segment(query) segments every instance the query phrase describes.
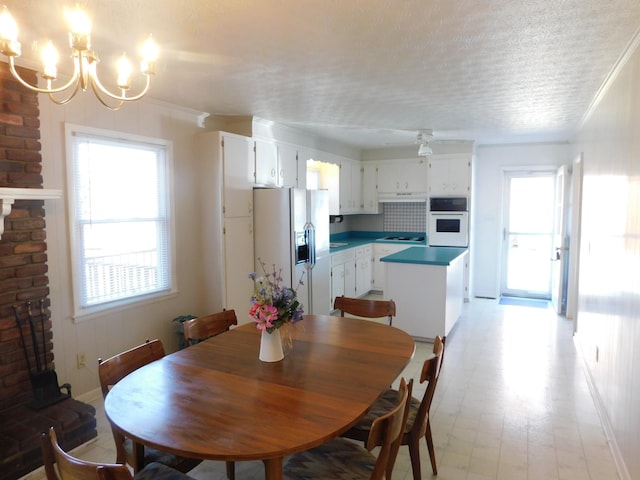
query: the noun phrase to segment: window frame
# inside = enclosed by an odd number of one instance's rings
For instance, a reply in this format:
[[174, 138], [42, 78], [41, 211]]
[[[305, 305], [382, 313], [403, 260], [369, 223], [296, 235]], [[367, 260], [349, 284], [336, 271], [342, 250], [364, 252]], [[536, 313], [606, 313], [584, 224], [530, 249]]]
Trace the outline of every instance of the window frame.
[[[67, 186], [67, 200], [72, 290], [73, 318], [75, 323], [104, 314], [173, 296], [177, 295], [174, 200], [173, 187], [173, 143], [168, 140], [73, 124], [65, 123]], [[164, 186], [167, 221], [168, 263], [168, 278], [169, 284], [167, 289], [116, 299], [93, 305], [83, 306], [81, 293], [84, 282], [82, 267], [84, 263], [80, 246], [80, 234], [78, 212], [76, 202], [76, 170], [75, 153], [77, 136], [91, 136], [109, 142], [146, 145], [164, 149]], [[120, 191], [114, 190], [113, 195], [121, 195]]]

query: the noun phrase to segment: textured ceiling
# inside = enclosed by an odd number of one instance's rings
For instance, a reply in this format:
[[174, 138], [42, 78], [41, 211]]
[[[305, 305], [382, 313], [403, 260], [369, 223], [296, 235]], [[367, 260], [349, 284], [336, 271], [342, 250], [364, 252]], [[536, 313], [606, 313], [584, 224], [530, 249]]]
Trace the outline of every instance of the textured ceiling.
[[[101, 56], [100, 70], [106, 79], [114, 59], [125, 50], [133, 59], [137, 45], [151, 32], [163, 50], [149, 97], [218, 115], [255, 116], [310, 131], [363, 148], [376, 148], [392, 143], [413, 143], [418, 129], [434, 129], [435, 139], [474, 139], [477, 144], [568, 140], [600, 88], [638, 32], [640, 25], [640, 2], [636, 0], [192, 0], [87, 0], [78, 2], [93, 17], [93, 46]], [[35, 45], [50, 37], [62, 52], [68, 43], [61, 9], [72, 1], [7, 0], [7, 5], [19, 25], [25, 65], [35, 65]]]

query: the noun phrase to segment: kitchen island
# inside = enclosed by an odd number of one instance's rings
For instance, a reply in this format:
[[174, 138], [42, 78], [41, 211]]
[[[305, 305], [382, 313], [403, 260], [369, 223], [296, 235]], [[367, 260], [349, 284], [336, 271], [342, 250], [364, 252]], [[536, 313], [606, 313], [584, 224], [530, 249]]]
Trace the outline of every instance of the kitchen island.
[[393, 321], [393, 325], [405, 331], [416, 339], [431, 340], [437, 336], [448, 335], [461, 314], [464, 301], [464, 271], [468, 253], [466, 248], [444, 247], [412, 247], [380, 259], [386, 266], [386, 276], [385, 297], [396, 301], [397, 314]]

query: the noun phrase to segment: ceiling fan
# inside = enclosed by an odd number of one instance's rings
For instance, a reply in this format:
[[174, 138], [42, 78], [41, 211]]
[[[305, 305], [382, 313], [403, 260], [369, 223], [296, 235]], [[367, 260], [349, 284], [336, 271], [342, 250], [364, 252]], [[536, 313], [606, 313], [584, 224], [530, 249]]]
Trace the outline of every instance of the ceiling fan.
[[416, 143], [419, 143], [420, 145], [418, 152], [418, 157], [424, 157], [432, 155], [433, 151], [429, 144], [429, 142], [433, 140], [433, 131], [430, 129], [417, 132]]

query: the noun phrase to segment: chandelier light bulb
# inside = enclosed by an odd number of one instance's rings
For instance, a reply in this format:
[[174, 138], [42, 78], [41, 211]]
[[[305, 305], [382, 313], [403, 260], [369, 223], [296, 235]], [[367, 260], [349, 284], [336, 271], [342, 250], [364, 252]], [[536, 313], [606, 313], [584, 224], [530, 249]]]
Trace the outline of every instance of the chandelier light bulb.
[[132, 68], [130, 61], [127, 59], [126, 54], [123, 54], [118, 61], [117, 66], [118, 73], [117, 78], [117, 86], [122, 89], [128, 89], [130, 85], [130, 79]]
[[89, 35], [91, 32], [91, 23], [89, 18], [86, 13], [77, 7], [75, 10], [67, 10], [66, 13], [67, 21], [69, 22], [70, 30], [73, 34], [82, 35]]
[[141, 52], [142, 56], [141, 67], [141, 72], [146, 75], [155, 74], [155, 63], [158, 57], [159, 53], [158, 48], [151, 35], [150, 35], [145, 42], [142, 47]]
[[17, 24], [8, 9], [5, 4], [0, 15], [0, 39], [10, 41], [12, 42], [17, 40], [18, 30]]
[[144, 43], [142, 49], [142, 53], [143, 59], [149, 62], [154, 62], [158, 59], [159, 51], [157, 45], [154, 41], [151, 34]]
[[50, 40], [44, 47], [41, 54], [42, 58], [43, 64], [42, 76], [46, 79], [55, 79], [57, 76], [57, 64], [59, 57], [58, 52]]

